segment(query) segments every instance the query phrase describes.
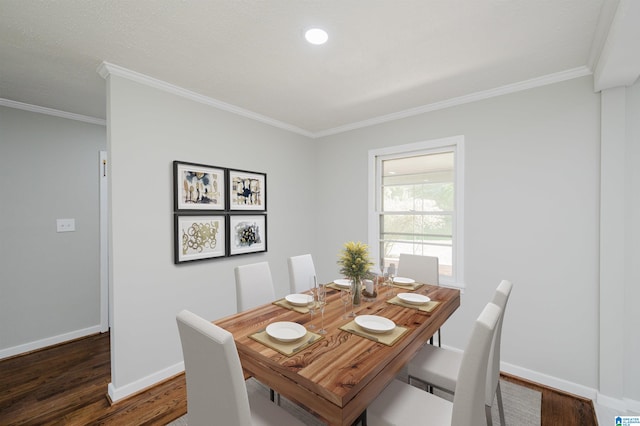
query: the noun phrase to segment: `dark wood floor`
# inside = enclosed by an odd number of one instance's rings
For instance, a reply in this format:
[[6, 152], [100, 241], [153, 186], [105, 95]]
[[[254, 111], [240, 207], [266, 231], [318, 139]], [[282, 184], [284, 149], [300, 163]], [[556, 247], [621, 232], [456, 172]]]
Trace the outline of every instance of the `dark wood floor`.
[[[182, 374], [118, 403], [111, 405], [106, 397], [107, 385], [110, 381], [110, 357], [109, 338], [108, 334], [96, 335], [28, 354], [0, 361], [0, 425], [101, 425], [105, 424], [124, 425], [164, 425], [186, 413], [186, 384]], [[590, 400], [568, 394], [508, 375], [503, 374], [503, 378], [542, 392], [542, 426], [588, 426], [597, 425], [593, 404]]]

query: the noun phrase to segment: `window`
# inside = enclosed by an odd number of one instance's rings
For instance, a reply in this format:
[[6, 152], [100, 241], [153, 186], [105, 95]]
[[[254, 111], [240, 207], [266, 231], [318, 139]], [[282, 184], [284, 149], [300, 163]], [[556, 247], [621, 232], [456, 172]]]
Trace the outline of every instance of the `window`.
[[387, 267], [391, 264], [397, 264], [400, 253], [434, 256], [439, 258], [441, 284], [463, 286], [462, 252], [463, 148], [463, 136], [448, 138], [369, 151], [370, 198], [369, 243], [372, 255]]

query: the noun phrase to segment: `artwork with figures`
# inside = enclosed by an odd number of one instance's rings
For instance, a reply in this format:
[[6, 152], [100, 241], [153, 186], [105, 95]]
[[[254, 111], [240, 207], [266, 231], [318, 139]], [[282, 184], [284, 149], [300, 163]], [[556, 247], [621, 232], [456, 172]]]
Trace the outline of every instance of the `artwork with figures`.
[[185, 163], [174, 161], [174, 201], [176, 211], [195, 210], [225, 210], [225, 198], [224, 194], [225, 182], [225, 169], [193, 163]]
[[229, 186], [230, 210], [249, 210], [266, 211], [266, 174], [235, 170], [229, 170]]
[[250, 253], [263, 252], [267, 251], [266, 236], [266, 215], [246, 215], [241, 216], [235, 215], [230, 215], [229, 220], [230, 224], [229, 239], [230, 239], [229, 246], [230, 248], [229, 255], [245, 254]]
[[192, 215], [175, 215], [175, 241], [174, 260], [176, 264], [189, 261], [200, 260], [226, 256], [226, 241], [225, 237], [226, 231], [226, 223], [224, 215], [215, 216], [211, 215], [194, 216]]

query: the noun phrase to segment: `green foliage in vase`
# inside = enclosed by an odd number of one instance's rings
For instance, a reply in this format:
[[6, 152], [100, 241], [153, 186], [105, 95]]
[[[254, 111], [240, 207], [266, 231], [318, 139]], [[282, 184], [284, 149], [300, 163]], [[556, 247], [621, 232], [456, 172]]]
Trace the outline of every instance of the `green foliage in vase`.
[[370, 269], [373, 265], [369, 257], [368, 246], [360, 242], [346, 242], [339, 256], [338, 264], [341, 267], [340, 272], [343, 276], [354, 279], [363, 279], [368, 278], [372, 275]]

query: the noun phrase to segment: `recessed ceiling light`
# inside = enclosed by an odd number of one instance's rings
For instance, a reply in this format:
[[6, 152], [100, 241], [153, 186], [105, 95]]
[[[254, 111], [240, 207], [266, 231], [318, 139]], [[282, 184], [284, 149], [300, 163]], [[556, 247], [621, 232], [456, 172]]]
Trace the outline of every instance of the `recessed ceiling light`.
[[319, 45], [324, 44], [328, 40], [328, 36], [327, 32], [321, 29], [317, 28], [313, 28], [305, 31], [305, 38], [308, 42], [312, 44]]

